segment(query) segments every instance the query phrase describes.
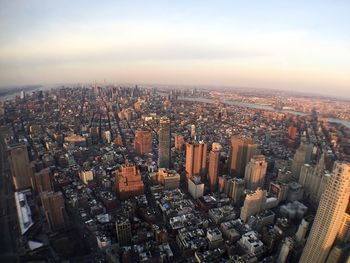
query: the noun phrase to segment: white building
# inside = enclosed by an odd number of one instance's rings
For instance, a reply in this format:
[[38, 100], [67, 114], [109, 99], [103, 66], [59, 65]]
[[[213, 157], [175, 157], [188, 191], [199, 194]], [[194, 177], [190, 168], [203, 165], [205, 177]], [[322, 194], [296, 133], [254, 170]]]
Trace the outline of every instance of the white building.
[[194, 199], [196, 199], [203, 196], [204, 192], [204, 183], [202, 183], [200, 177], [194, 176], [193, 177], [192, 176], [188, 182], [188, 190], [191, 195]]

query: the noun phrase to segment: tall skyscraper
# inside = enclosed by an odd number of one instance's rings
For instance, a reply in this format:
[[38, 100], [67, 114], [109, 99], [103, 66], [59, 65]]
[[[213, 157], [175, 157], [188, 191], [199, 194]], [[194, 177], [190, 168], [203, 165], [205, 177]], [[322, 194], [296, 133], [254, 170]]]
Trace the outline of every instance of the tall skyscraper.
[[117, 194], [120, 199], [127, 199], [131, 197], [144, 194], [144, 186], [139, 169], [135, 165], [131, 164], [123, 164], [116, 172], [116, 188]]
[[29, 159], [27, 148], [25, 144], [17, 144], [15, 145], [11, 145], [8, 150], [8, 155], [12, 177], [14, 184], [16, 190], [22, 190], [31, 187], [31, 183], [32, 171], [30, 164]]
[[200, 176], [202, 180], [202, 182], [205, 182], [206, 164], [207, 144], [203, 142], [192, 142], [186, 144], [186, 177], [187, 181], [193, 176]]
[[65, 208], [64, 199], [62, 193], [63, 192], [43, 192], [41, 195], [41, 200], [44, 212], [48, 223], [50, 227], [51, 231], [56, 231], [61, 229], [65, 227]]
[[267, 163], [265, 159], [264, 155], [255, 155], [249, 162], [246, 167], [245, 172], [245, 177], [246, 187], [251, 190], [255, 190], [259, 187], [262, 187], [263, 185], [266, 174], [267, 168]]
[[36, 193], [41, 194], [41, 193], [46, 191], [49, 192], [53, 191], [53, 188], [50, 176], [50, 170], [51, 169], [47, 168], [40, 171], [41, 172], [34, 173], [33, 179], [32, 184], [33, 182], [33, 188]]
[[343, 217], [346, 211], [348, 205], [350, 193], [350, 164], [346, 163], [336, 162], [331, 176], [327, 184], [325, 191], [322, 196], [313, 224], [312, 228], [303, 251], [301, 258], [299, 262], [304, 263], [312, 263], [317, 262], [321, 263], [325, 262], [334, 242], [342, 223]]
[[230, 197], [232, 198], [235, 205], [241, 205], [242, 201], [243, 202], [245, 186], [245, 181], [241, 178], [236, 178], [236, 177], [231, 179], [232, 181], [231, 188], [229, 194]]
[[252, 139], [245, 138], [241, 138], [237, 136], [233, 136], [231, 139], [231, 147], [230, 154], [228, 162], [229, 173], [234, 176], [243, 177], [245, 172], [245, 168], [247, 164], [254, 155], [258, 154], [257, 146]]
[[300, 176], [301, 168], [304, 164], [306, 164], [310, 163], [311, 159], [312, 152], [313, 146], [310, 144], [306, 144], [305, 142], [301, 142], [300, 146], [299, 147], [294, 155], [292, 166], [292, 177], [296, 180], [298, 181]]
[[213, 143], [212, 145], [212, 149], [209, 155], [209, 166], [208, 173], [210, 190], [213, 191], [215, 191], [217, 187], [218, 176], [219, 166], [220, 152], [222, 148], [220, 144], [216, 143]]
[[171, 136], [170, 119], [166, 117], [162, 117], [160, 120], [159, 141], [159, 143], [158, 164], [159, 168], [170, 168], [171, 154]]
[[135, 152], [139, 155], [144, 155], [144, 154], [152, 152], [152, 136], [150, 132], [146, 130], [140, 129], [136, 131], [134, 143]]

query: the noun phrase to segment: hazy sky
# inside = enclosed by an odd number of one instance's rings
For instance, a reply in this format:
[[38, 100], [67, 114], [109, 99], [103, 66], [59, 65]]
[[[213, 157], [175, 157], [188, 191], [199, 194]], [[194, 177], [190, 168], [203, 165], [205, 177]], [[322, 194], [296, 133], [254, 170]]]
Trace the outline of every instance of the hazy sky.
[[104, 81], [119, 83], [154, 83], [173, 84], [242, 86], [309, 91], [339, 95], [341, 91], [350, 96], [350, 0], [309, 1], [269, 1], [265, 0], [247, 1], [202, 1], [164, 1], [123, 1], [29, 0], [0, 0], [0, 85], [21, 84]]

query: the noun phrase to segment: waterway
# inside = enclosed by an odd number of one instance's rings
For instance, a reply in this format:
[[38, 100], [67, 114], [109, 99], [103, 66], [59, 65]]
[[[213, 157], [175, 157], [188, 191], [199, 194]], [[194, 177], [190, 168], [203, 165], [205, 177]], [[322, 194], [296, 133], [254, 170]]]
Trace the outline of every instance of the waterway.
[[[289, 110], [278, 110], [269, 105], [264, 105], [253, 103], [237, 101], [227, 100], [223, 100], [222, 102], [226, 104], [235, 106], [252, 108], [262, 110], [278, 112], [287, 113], [303, 116], [307, 115], [306, 113], [302, 112], [295, 111]], [[218, 102], [213, 99], [203, 98], [182, 97], [178, 97], [178, 100], [190, 101], [195, 102], [211, 103], [215, 103]], [[333, 118], [328, 118], [329, 123], [330, 122], [342, 124], [347, 127], [350, 128], [350, 120], [344, 120]]]

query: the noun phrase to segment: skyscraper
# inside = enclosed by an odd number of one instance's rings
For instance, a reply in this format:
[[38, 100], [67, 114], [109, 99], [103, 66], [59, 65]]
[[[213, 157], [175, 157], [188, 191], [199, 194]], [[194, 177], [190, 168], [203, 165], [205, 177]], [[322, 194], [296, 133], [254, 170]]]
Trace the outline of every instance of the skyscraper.
[[31, 184], [32, 170], [29, 162], [29, 158], [27, 148], [25, 144], [17, 144], [9, 147], [8, 151], [8, 155], [12, 177], [14, 184], [16, 190], [21, 190], [32, 187], [31, 186]]
[[139, 155], [141, 155], [141, 156], [152, 151], [152, 136], [150, 132], [146, 130], [140, 129], [136, 131], [134, 143], [135, 152]]
[[231, 188], [229, 194], [230, 197], [232, 198], [235, 205], [242, 205], [240, 204], [244, 201], [242, 200], [244, 197], [245, 181], [241, 178], [234, 178], [230, 179], [232, 180]]
[[215, 191], [217, 186], [218, 174], [219, 166], [220, 152], [222, 148], [220, 144], [216, 143], [213, 143], [211, 153], [210, 151], [209, 158], [209, 166], [208, 173], [210, 190], [213, 191]]
[[244, 175], [246, 165], [254, 155], [258, 154], [257, 146], [252, 139], [246, 138], [242, 138], [237, 136], [233, 136], [231, 139], [231, 148], [228, 163], [229, 174], [234, 175], [239, 177], [243, 177]]
[[191, 138], [194, 139], [195, 139], [196, 133], [196, 127], [193, 123], [191, 126]]
[[266, 201], [267, 197], [266, 196], [266, 191], [261, 189], [258, 189], [253, 192], [247, 194], [245, 198], [243, 208], [242, 206], [241, 211], [240, 218], [246, 223], [250, 216], [257, 214], [265, 209]]
[[33, 188], [36, 193], [40, 194], [45, 191], [50, 192], [53, 190], [52, 184], [50, 176], [50, 170], [51, 169], [47, 168], [40, 171], [41, 172], [34, 173], [33, 180]]
[[326, 261], [328, 254], [331, 249], [338, 232], [341, 226], [344, 214], [348, 205], [350, 193], [350, 164], [346, 163], [336, 162], [331, 176], [327, 184], [325, 191], [322, 196], [313, 224], [312, 228], [303, 251], [300, 261], [302, 263], [312, 263], [317, 262], [321, 263]]
[[318, 204], [324, 191], [328, 181], [331, 175], [329, 173], [325, 168], [324, 155], [322, 155], [317, 165], [313, 166], [308, 164], [305, 164], [301, 167], [299, 179], [299, 183], [304, 187], [304, 194], [306, 198], [310, 200], [314, 204]]
[[56, 231], [61, 229], [65, 227], [65, 208], [64, 199], [62, 193], [63, 192], [43, 192], [41, 195], [41, 200], [44, 212], [51, 231]]
[[160, 120], [159, 141], [159, 143], [158, 164], [159, 168], [170, 168], [171, 152], [171, 133], [170, 122], [169, 118], [163, 116]]
[[183, 150], [184, 147], [183, 147], [185, 143], [184, 138], [182, 135], [178, 134], [176, 134], [175, 137], [175, 149], [178, 150]]
[[267, 163], [265, 159], [264, 155], [255, 155], [249, 162], [246, 167], [245, 171], [245, 175], [246, 187], [251, 190], [255, 190], [259, 187], [262, 187], [263, 185], [266, 174], [267, 168]]
[[206, 165], [207, 144], [203, 142], [192, 142], [186, 144], [186, 179], [188, 180], [193, 176], [200, 176], [203, 182], [205, 181]]
[[120, 246], [123, 246], [130, 245], [132, 237], [131, 228], [131, 224], [128, 218], [121, 217], [117, 219], [116, 226], [116, 230], [118, 241]]
[[301, 168], [304, 164], [306, 164], [310, 163], [311, 159], [312, 151], [313, 146], [310, 144], [306, 144], [305, 142], [301, 142], [300, 146], [299, 147], [294, 155], [293, 161], [291, 169], [292, 169], [292, 177], [296, 180], [298, 181], [300, 176]]

